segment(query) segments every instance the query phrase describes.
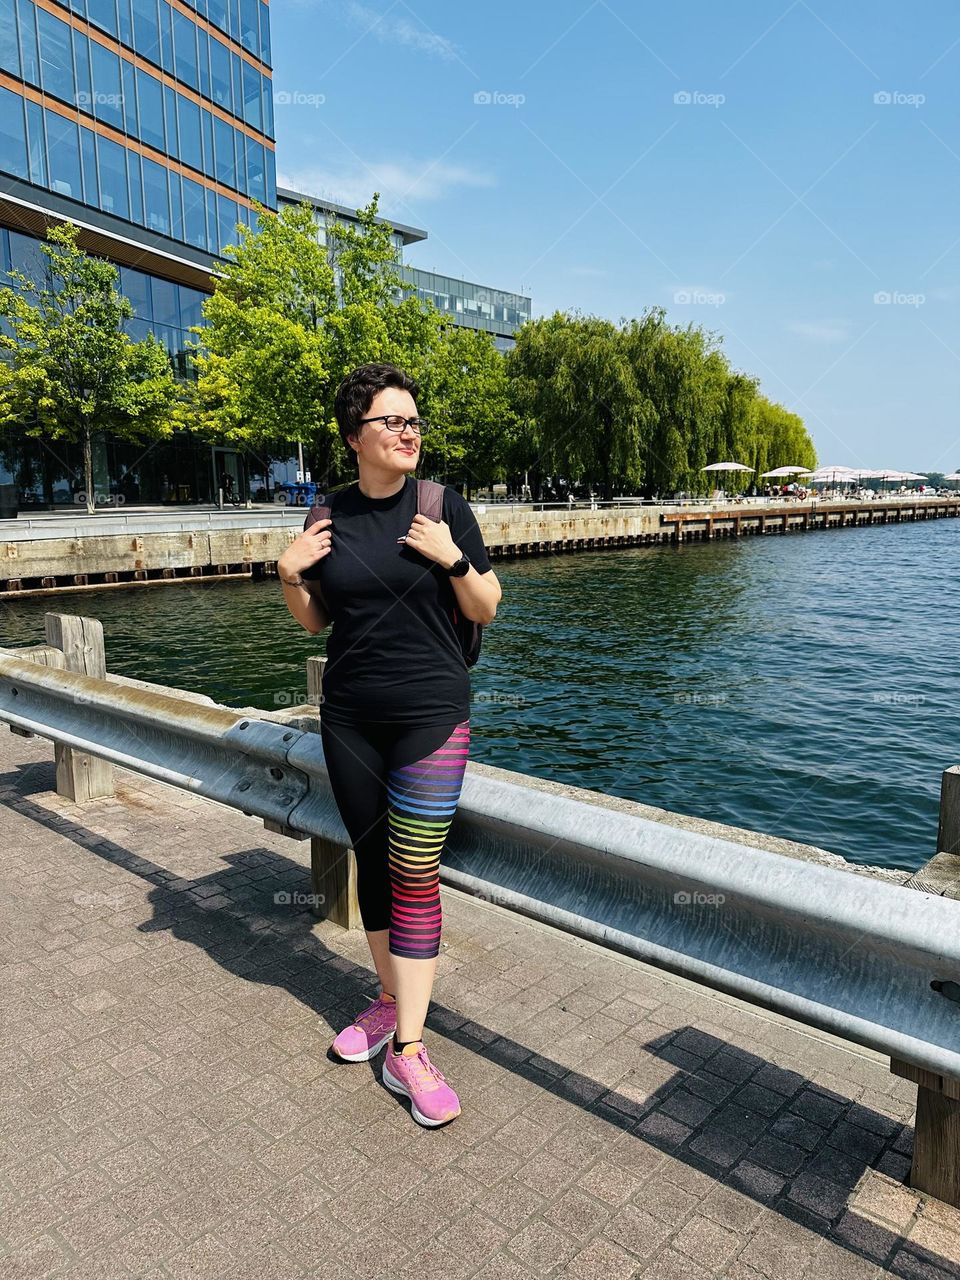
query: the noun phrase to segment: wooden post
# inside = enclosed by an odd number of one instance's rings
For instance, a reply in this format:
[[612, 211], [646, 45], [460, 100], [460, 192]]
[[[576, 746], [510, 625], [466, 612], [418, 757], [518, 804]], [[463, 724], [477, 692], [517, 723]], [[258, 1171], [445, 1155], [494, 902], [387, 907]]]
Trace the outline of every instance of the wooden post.
[[[97, 619], [47, 612], [44, 616], [46, 641], [63, 652], [65, 669], [83, 674], [102, 680], [106, 679], [105, 650], [102, 624]], [[110, 762], [62, 744], [55, 743], [57, 794], [78, 803], [114, 795], [113, 767]]]
[[[960, 1079], [943, 1076], [891, 1058], [890, 1072], [917, 1083], [918, 1092], [910, 1186], [960, 1209]], [[960, 767], [955, 766], [943, 772], [937, 854], [906, 882], [905, 887], [960, 900]]]
[[[348, 930], [360, 928], [362, 924], [358, 904], [356, 881], [356, 864], [354, 850], [322, 837], [313, 836], [311, 840], [311, 865], [312, 887], [315, 899], [312, 909], [318, 917], [328, 919]], [[322, 708], [322, 679], [327, 657], [316, 656], [307, 659], [307, 702]]]
[[941, 787], [940, 809], [937, 852], [960, 855], [960, 766], [955, 766], [943, 771]]
[[918, 1092], [910, 1186], [960, 1209], [960, 1081], [950, 1079], [891, 1058], [892, 1073], [917, 1083]]

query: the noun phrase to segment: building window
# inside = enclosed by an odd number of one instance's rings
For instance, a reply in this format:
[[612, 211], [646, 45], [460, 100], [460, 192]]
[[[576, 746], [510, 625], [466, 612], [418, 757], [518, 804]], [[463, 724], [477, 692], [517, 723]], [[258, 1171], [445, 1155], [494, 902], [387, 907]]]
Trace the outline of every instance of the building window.
[[199, 88], [198, 71], [197, 38], [197, 27], [190, 18], [176, 10], [172, 11], [175, 54], [175, 73], [178, 79], [195, 89]]
[[138, 68], [136, 73], [139, 110], [139, 138], [145, 143], [160, 151], [165, 151], [163, 95], [161, 82], [150, 74]]
[[216, 164], [215, 174], [218, 180], [229, 186], [236, 188], [237, 184], [236, 171], [235, 140], [235, 132], [227, 122], [215, 116], [213, 121], [215, 138]]
[[77, 200], [82, 200], [82, 189], [78, 129], [78, 124], [47, 110], [45, 114], [49, 171], [49, 186], [50, 190]]
[[243, 110], [242, 117], [246, 123], [257, 130], [262, 131], [263, 127], [261, 93], [261, 76], [248, 62], [242, 61], [242, 68]]
[[124, 148], [112, 140], [100, 136], [96, 139], [101, 183], [101, 207], [104, 211], [125, 219], [129, 218], [129, 204], [127, 190], [127, 174]]
[[43, 110], [37, 102], [26, 101], [29, 160], [29, 180], [37, 185], [45, 187], [48, 185], [45, 141], [44, 137]]
[[231, 63], [230, 52], [225, 45], [212, 36], [210, 42], [211, 86], [211, 95], [214, 101], [225, 110], [232, 110], [231, 69]]
[[28, 174], [27, 150], [23, 100], [17, 95], [0, 86], [0, 169], [7, 173], [26, 179]]
[[178, 94], [179, 131], [181, 141], [180, 160], [199, 171], [203, 172], [202, 142], [199, 106]]
[[120, 61], [116, 54], [100, 45], [95, 41], [89, 41], [92, 66], [94, 98], [93, 110], [97, 119], [102, 120], [121, 130], [124, 126], [124, 119], [122, 109], [122, 97]]
[[87, 0], [87, 8], [89, 21], [115, 37], [118, 35], [117, 8], [116, 0]]
[[80, 139], [83, 185], [83, 198], [86, 203], [96, 208], [100, 207], [99, 185], [98, 181], [96, 159], [96, 137], [93, 130], [80, 125]]
[[132, 0], [134, 46], [140, 55], [160, 64], [160, 42], [157, 0]]
[[145, 226], [159, 234], [170, 235], [170, 217], [166, 171], [164, 167], [143, 156], [142, 160], [143, 174], [145, 214]]
[[16, 15], [14, 0], [0, 0], [0, 68], [20, 77], [20, 60], [17, 33]]
[[247, 175], [248, 181], [247, 192], [251, 198], [264, 202], [266, 193], [265, 188], [264, 147], [260, 144], [251, 139], [247, 139], [246, 151], [247, 161]]
[[19, 22], [21, 73], [24, 79], [34, 84], [40, 84], [40, 79], [38, 41], [36, 27], [36, 8], [27, 0], [18, 0], [18, 14]]
[[75, 104], [76, 96], [71, 37], [71, 28], [46, 10], [37, 9], [37, 18], [40, 43], [41, 81], [44, 90], [60, 98]]
[[187, 242], [205, 250], [208, 244], [207, 238], [205, 200], [204, 189], [192, 179], [185, 177], [182, 180], [184, 211], [184, 235]]

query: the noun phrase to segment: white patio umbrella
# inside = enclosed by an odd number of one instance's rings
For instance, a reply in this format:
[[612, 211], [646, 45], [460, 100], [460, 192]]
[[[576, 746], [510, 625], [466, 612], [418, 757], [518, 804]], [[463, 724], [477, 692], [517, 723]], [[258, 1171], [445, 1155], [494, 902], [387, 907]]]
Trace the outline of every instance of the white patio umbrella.
[[841, 465], [819, 467], [814, 471], [806, 473], [812, 483], [834, 483], [851, 482], [856, 474], [853, 468]]
[[745, 471], [752, 472], [753, 468], [750, 466], [733, 462], [718, 462], [702, 467], [702, 471], [713, 472]]
[[778, 477], [796, 474], [807, 474], [807, 468], [800, 466], [783, 466], [766, 472], [760, 473], [761, 478]]
[[954, 482], [960, 482], [960, 472], [955, 472], [953, 473], [946, 474], [942, 477], [945, 481]]

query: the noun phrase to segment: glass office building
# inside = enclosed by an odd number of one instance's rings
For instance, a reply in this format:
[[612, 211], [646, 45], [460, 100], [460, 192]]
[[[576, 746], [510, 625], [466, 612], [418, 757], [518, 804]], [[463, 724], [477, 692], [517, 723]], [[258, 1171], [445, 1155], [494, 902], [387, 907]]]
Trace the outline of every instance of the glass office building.
[[[516, 330], [531, 317], [531, 298], [424, 270], [403, 262], [403, 252], [408, 246], [427, 240], [428, 231], [386, 219], [377, 220], [389, 223], [393, 230], [392, 239], [400, 265], [399, 275], [414, 287], [419, 298], [428, 299], [457, 325], [484, 330], [492, 334], [498, 349], [505, 351], [512, 347]], [[313, 206], [320, 244], [326, 244], [328, 223], [334, 219], [357, 223], [356, 211], [330, 201], [281, 187], [278, 192], [279, 205], [306, 200]]]
[[404, 264], [401, 269], [402, 277], [415, 286], [418, 297], [431, 300], [437, 308], [460, 326], [483, 330], [493, 335], [495, 344], [502, 352], [513, 346], [515, 331], [531, 317], [531, 299], [525, 296], [446, 276]]
[[[224, 245], [238, 241], [237, 224], [255, 225], [254, 199], [275, 210], [276, 194], [269, 5], [259, 0], [0, 0], [0, 267], [33, 276], [46, 261], [38, 246], [49, 225], [68, 220], [78, 225], [80, 246], [119, 265], [119, 288], [131, 300], [136, 314], [127, 331], [137, 340], [151, 330], [165, 344], [177, 373], [187, 373], [186, 348], [189, 326], [200, 322], [200, 307]], [[217, 459], [187, 432], [172, 445], [156, 446], [133, 477], [121, 443], [100, 442], [97, 484], [122, 493], [118, 467], [128, 492], [148, 501], [211, 499]], [[24, 502], [56, 502], [76, 488], [78, 450], [58, 444], [55, 458], [41, 441], [8, 436], [0, 442], [0, 483], [14, 475]], [[162, 452], [172, 455], [169, 467], [157, 465]]]

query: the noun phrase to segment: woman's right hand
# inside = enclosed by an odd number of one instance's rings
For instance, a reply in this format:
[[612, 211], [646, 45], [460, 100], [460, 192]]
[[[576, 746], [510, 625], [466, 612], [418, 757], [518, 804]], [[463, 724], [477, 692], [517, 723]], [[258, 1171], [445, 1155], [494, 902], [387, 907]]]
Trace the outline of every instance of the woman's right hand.
[[282, 554], [277, 563], [278, 569], [283, 576], [295, 576], [317, 563], [330, 552], [332, 539], [332, 519], [326, 518], [315, 522], [302, 532], [288, 547]]

